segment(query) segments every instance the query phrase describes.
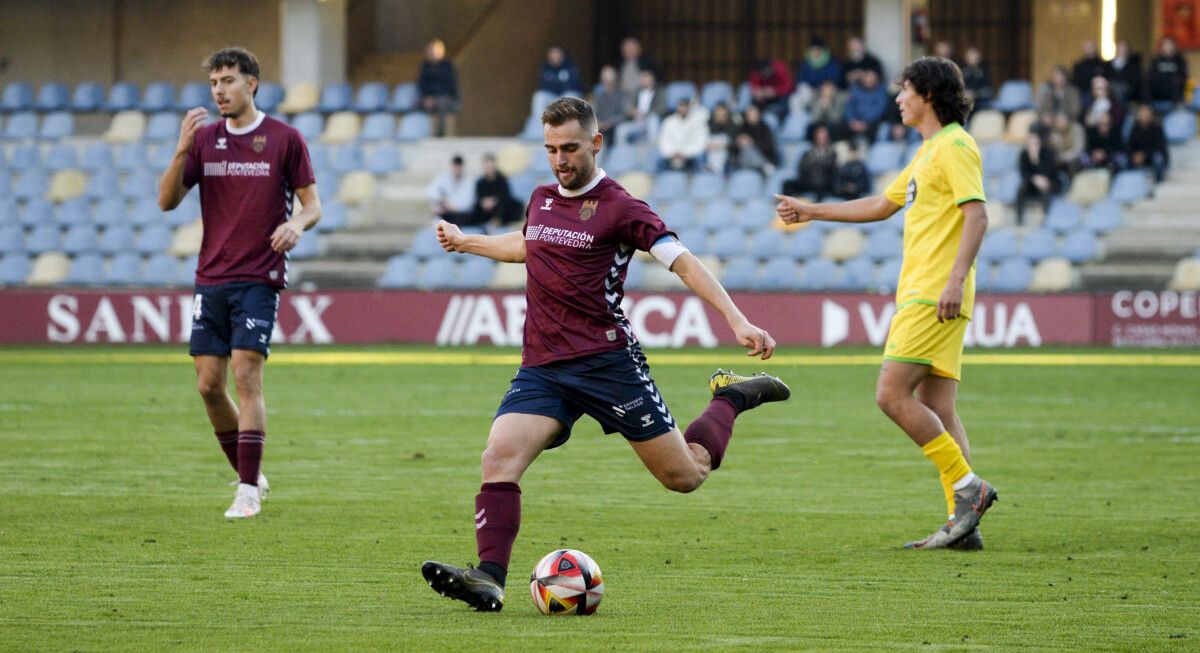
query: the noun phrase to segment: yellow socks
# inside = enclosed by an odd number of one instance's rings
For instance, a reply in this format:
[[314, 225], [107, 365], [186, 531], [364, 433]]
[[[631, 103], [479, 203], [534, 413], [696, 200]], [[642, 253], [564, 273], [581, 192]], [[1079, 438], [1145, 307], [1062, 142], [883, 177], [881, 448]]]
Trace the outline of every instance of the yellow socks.
[[965, 459], [959, 446], [948, 432], [945, 432], [923, 446], [922, 450], [925, 456], [939, 469], [941, 482], [945, 493], [949, 514], [954, 515], [954, 486], [971, 473], [971, 468]]

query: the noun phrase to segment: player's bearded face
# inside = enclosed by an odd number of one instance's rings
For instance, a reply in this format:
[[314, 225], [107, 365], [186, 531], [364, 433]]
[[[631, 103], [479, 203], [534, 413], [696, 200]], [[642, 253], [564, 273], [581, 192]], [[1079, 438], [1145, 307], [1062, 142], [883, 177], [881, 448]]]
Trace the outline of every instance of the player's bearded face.
[[236, 68], [228, 67], [210, 73], [210, 82], [212, 96], [223, 118], [236, 118], [242, 115], [249, 107], [253, 93], [252, 85], [257, 83], [255, 79], [246, 75]]
[[545, 145], [549, 163], [559, 184], [565, 189], [575, 190], [584, 186], [591, 181], [595, 173], [595, 156], [599, 151], [601, 138], [599, 134], [590, 134], [579, 125], [578, 121], [573, 120], [557, 126], [544, 125]]

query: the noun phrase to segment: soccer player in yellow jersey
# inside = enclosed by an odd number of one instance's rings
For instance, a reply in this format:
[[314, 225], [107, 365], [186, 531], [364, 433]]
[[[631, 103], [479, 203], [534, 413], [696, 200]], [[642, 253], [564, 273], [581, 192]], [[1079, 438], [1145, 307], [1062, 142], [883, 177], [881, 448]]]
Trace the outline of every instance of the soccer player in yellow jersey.
[[916, 128], [925, 140], [913, 159], [882, 195], [834, 204], [807, 204], [779, 194], [777, 210], [784, 223], [795, 224], [815, 220], [856, 223], [884, 220], [905, 206], [904, 255], [896, 296], [897, 312], [891, 323], [876, 391], [876, 402], [938, 468], [949, 514], [947, 524], [926, 538], [904, 545], [908, 548], [983, 548], [977, 524], [998, 495], [992, 485], [973, 473], [969, 464], [969, 441], [955, 409], [964, 336], [974, 303], [974, 261], [987, 227], [980, 154], [974, 140], [962, 127], [973, 105], [965, 93], [961, 71], [949, 60], [928, 56], [909, 65], [902, 74], [902, 88], [896, 99], [904, 125]]

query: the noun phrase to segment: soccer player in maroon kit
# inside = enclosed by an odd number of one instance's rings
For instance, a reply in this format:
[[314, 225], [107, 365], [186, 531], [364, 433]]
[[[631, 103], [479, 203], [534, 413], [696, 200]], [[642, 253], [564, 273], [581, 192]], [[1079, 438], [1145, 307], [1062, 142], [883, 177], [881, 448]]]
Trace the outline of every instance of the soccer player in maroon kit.
[[523, 230], [501, 235], [464, 235], [457, 226], [441, 220], [436, 229], [443, 249], [525, 264], [527, 271], [527, 309], [520, 369], [500, 404], [482, 458], [482, 487], [476, 498], [475, 529], [480, 565], [467, 569], [428, 560], [422, 567], [423, 576], [434, 590], [483, 612], [502, 609], [507, 568], [520, 523], [520, 476], [543, 450], [564, 444], [570, 436], [572, 425], [585, 413], [599, 422], [606, 433], [622, 433], [651, 473], [669, 490], [686, 493], [697, 489], [721, 462], [737, 415], [765, 402], [786, 400], [791, 392], [781, 380], [762, 373], [747, 377], [720, 370], [709, 379], [713, 400], [682, 434], [657, 389], [636, 338], [621, 308], [624, 278], [635, 250], [647, 251], [724, 316], [740, 344], [750, 349], [748, 355], [769, 358], [776, 347], [771, 335], [748, 321], [712, 274], [682, 244], [646, 204], [632, 196], [594, 164], [603, 142], [592, 107], [578, 98], [565, 97], [550, 104], [542, 115], [545, 149], [558, 183], [539, 187], [532, 193]]
[[[260, 78], [257, 58], [242, 48], [228, 48], [212, 54], [206, 63], [213, 97], [224, 120], [206, 125], [207, 109], [195, 108], [186, 113], [174, 157], [159, 182], [159, 205], [165, 212], [176, 207], [193, 185], [200, 184], [203, 236], [196, 275], [190, 353], [194, 358], [199, 390], [218, 441], [239, 479], [234, 501], [224, 515], [228, 518], [246, 518], [258, 514], [268, 486], [260, 471], [266, 425], [266, 409], [263, 394], [263, 371], [276, 318], [280, 290], [286, 286], [287, 252], [295, 247], [302, 233], [316, 225], [322, 213], [306, 144], [298, 131], [258, 110], [253, 102]], [[228, 368], [231, 362], [239, 401], [235, 406], [226, 389]], [[293, 198], [298, 198], [304, 208], [292, 216]]]

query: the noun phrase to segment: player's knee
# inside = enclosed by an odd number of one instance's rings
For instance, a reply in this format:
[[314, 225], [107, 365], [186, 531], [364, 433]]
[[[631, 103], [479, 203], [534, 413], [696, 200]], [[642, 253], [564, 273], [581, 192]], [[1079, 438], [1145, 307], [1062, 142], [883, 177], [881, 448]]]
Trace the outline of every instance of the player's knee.
[[880, 410], [888, 416], [892, 416], [898, 412], [903, 396], [904, 395], [885, 385], [881, 384], [876, 387], [876, 403]]
[[261, 370], [256, 368], [251, 369], [243, 369], [235, 370], [234, 377], [239, 396], [251, 396], [261, 394], [262, 390], [262, 383]]
[[214, 402], [221, 401], [225, 395], [225, 389], [224, 385], [219, 378], [204, 376], [199, 376], [197, 383], [197, 388], [199, 393], [206, 402]]
[[694, 468], [692, 469], [686, 469], [672, 470], [666, 473], [660, 480], [664, 486], [669, 490], [680, 493], [689, 493], [699, 488], [706, 479], [707, 474], [699, 469]]
[[493, 443], [487, 446], [481, 456], [481, 469], [483, 478], [492, 480], [500, 478], [507, 478], [518, 464], [518, 457], [516, 452], [507, 447]]

